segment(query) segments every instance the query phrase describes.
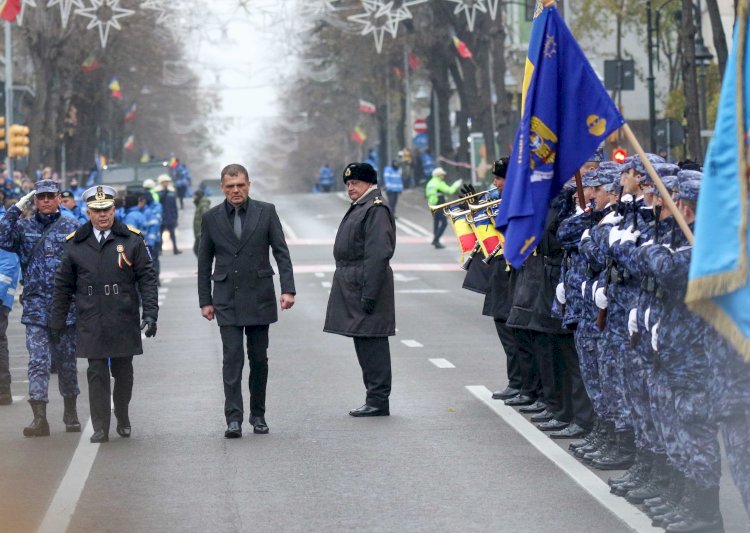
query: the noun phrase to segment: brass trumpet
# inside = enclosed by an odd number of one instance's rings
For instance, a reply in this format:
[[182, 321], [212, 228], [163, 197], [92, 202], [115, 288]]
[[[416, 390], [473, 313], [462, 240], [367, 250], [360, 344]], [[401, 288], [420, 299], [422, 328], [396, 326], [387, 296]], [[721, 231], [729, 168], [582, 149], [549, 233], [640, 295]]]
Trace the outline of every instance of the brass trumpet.
[[465, 203], [471, 205], [471, 201], [470, 203], [469, 200], [480, 196], [490, 191], [486, 190], [470, 195], [466, 196], [441, 204], [432, 206], [428, 206], [432, 215], [441, 210], [449, 208], [458, 204]]
[[493, 200], [488, 202], [480, 203], [476, 204], [472, 203], [468, 205], [469, 210], [473, 213], [477, 211], [482, 209], [494, 207], [501, 204], [501, 199], [496, 199], [498, 200]]

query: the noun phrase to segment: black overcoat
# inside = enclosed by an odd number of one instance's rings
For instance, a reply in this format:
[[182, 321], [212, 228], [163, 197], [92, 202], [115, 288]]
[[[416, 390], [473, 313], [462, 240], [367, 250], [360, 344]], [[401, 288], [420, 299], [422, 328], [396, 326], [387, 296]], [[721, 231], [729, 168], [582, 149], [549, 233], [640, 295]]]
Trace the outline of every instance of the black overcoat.
[[143, 353], [140, 328], [141, 318], [139, 311], [142, 304], [142, 317], [158, 318], [158, 297], [157, 276], [143, 238], [138, 229], [131, 228], [116, 220], [104, 244], [99, 244], [90, 221], [68, 237], [60, 266], [56, 273], [50, 325], [54, 329], [62, 329], [74, 294], [77, 307], [76, 334], [76, 356], [80, 358], [101, 359], [131, 356]]
[[198, 260], [198, 290], [200, 307], [213, 304], [219, 326], [267, 325], [278, 321], [277, 301], [272, 277], [275, 273], [270, 263], [269, 248], [273, 253], [279, 270], [281, 293], [296, 294], [292, 263], [280, 221], [273, 204], [248, 198], [240, 239], [235, 235], [226, 206], [226, 200], [208, 211], [203, 217]]
[[[324, 331], [351, 337], [383, 337], [395, 335], [395, 303], [393, 273], [389, 263], [394, 253], [396, 237], [394, 220], [389, 207], [376, 188], [358, 202], [353, 203], [345, 215], [338, 229], [333, 252], [336, 265], [325, 320]], [[368, 315], [363, 309], [362, 298], [375, 300], [374, 312]]]

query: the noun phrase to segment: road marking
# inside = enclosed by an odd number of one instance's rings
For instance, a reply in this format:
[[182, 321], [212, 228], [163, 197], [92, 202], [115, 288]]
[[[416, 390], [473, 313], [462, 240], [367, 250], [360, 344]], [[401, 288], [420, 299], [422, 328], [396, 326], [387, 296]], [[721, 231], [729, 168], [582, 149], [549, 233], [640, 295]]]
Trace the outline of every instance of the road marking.
[[161, 287], [158, 289], [158, 293], [161, 294], [165, 294], [169, 292], [169, 288], [165, 287]]
[[444, 369], [447, 368], [455, 368], [455, 366], [451, 362], [446, 359], [442, 358], [437, 358], [433, 359], [427, 359], [432, 363], [438, 368]]
[[280, 221], [282, 228], [283, 232], [286, 238], [287, 237], [290, 239], [297, 239], [298, 237], [294, 230], [292, 228], [284, 219], [280, 219]]
[[397, 221], [397, 226], [399, 222], [405, 226], [409, 227], [418, 235], [425, 237], [433, 238], [433, 233], [429, 230], [418, 224], [408, 219], [402, 218], [404, 217], [399, 217]]
[[401, 273], [395, 273], [394, 276], [394, 281], [397, 282], [409, 282], [419, 280], [419, 278], [417, 277], [411, 277]]
[[[397, 272], [464, 272], [458, 263], [392, 263], [391, 267], [394, 273]], [[306, 274], [331, 273], [335, 271], [335, 264], [314, 264], [306, 265], [302, 264], [293, 266], [295, 274]]]
[[20, 396], [12, 396], [14, 402], [19, 402], [23, 400], [26, 397], [22, 395]]
[[492, 399], [492, 392], [484, 386], [466, 386], [467, 390], [491, 409], [539, 451], [555, 464], [575, 482], [612, 513], [634, 530], [640, 532], [663, 532], [663, 529], [651, 526], [651, 519], [645, 514], [622, 498], [610, 494], [608, 485], [592, 472], [550, 439], [545, 433], [541, 432], [522, 415], [512, 408]]
[[97, 454], [100, 445], [91, 444], [89, 440], [93, 432], [93, 426], [90, 418], [80, 438], [71, 461], [39, 528], [38, 533], [65, 533], [72, 518]]
[[[327, 239], [325, 238], [320, 238], [286, 239], [288, 246], [321, 246], [332, 247], [335, 241], [336, 229], [331, 232], [332, 237]], [[396, 237], [398, 245], [411, 244], [415, 244], [424, 245], [431, 244], [432, 237], [416, 236], [402, 236], [400, 235]]]
[[330, 289], [332, 286], [332, 282], [327, 281], [324, 281], [320, 283], [323, 288]]
[[325, 274], [322, 272], [315, 272], [314, 274], [316, 278], [321, 278], [325, 277]]
[[449, 293], [449, 290], [441, 289], [406, 289], [402, 290], [396, 290], [395, 293], [406, 294], [442, 294]]
[[409, 226], [408, 224], [402, 223], [401, 218], [395, 221], [396, 228], [411, 237], [418, 237], [425, 236], [420, 233], [416, 231], [413, 227]]
[[402, 340], [401, 342], [408, 347], [413, 348], [420, 348], [424, 346], [416, 340], [407, 339], [409, 340]]

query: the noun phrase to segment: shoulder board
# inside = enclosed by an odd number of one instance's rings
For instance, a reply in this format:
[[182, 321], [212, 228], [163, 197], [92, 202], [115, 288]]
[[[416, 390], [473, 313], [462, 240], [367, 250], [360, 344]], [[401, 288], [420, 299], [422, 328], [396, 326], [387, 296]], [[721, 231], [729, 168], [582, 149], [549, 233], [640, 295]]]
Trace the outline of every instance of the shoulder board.
[[71, 239], [75, 236], [76, 232], [75, 230], [74, 232], [73, 232], [66, 236], [65, 240], [67, 241]]
[[379, 205], [383, 204], [383, 201], [381, 197], [376, 197], [374, 201], [373, 202], [374, 205]]
[[142, 233], [139, 229], [133, 226], [129, 225], [127, 225], [127, 228], [132, 232], [139, 235]]

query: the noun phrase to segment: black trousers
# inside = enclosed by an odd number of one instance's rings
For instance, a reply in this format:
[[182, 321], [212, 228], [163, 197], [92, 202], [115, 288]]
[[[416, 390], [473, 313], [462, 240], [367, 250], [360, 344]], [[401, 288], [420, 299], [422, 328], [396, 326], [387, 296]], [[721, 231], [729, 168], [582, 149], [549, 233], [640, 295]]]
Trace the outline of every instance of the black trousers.
[[565, 410], [566, 404], [563, 400], [563, 389], [570, 390], [562, 383], [569, 379], [562, 351], [564, 347], [560, 343], [560, 338], [565, 336], [555, 334], [534, 332], [534, 345], [542, 390], [542, 399], [547, 406], [548, 411], [552, 412], [557, 420], [569, 422], [571, 418], [571, 413]]
[[448, 224], [447, 219], [445, 215], [442, 211], [439, 211], [434, 214], [433, 221], [433, 228], [434, 238], [432, 244], [438, 243], [444, 232]]
[[522, 380], [521, 394], [529, 396], [535, 399], [539, 399], [542, 394], [537, 360], [535, 356], [534, 336], [534, 332], [530, 330], [515, 328], [510, 328], [515, 339], [518, 350], [517, 353], [517, 358]]
[[396, 208], [400, 192], [386, 191], [387, 196], [389, 205], [391, 209], [391, 213], [395, 216], [396, 212]]
[[559, 344], [564, 362], [567, 378], [563, 382], [563, 411], [569, 413], [570, 421], [588, 430], [593, 425], [594, 417], [593, 407], [585, 387], [581, 374], [579, 357], [576, 348], [574, 335], [560, 335]]
[[8, 320], [10, 309], [4, 305], [0, 305], [0, 392], [10, 392], [11, 378], [9, 363], [9, 355], [7, 334]]
[[363, 376], [363, 381], [367, 391], [366, 404], [378, 408], [387, 408], [389, 404], [389, 397], [391, 390], [392, 379], [389, 343], [388, 337], [353, 337], [354, 345]]
[[221, 326], [220, 330], [223, 346], [223, 376], [225, 399], [225, 415], [227, 423], [234, 421], [242, 423], [244, 416], [242, 390], [242, 373], [244, 365], [243, 337], [247, 338], [247, 353], [250, 366], [249, 384], [250, 398], [250, 411], [252, 416], [263, 416], [265, 412], [266, 389], [268, 374], [268, 362], [267, 353], [269, 342], [269, 325], [256, 325], [254, 326]]
[[512, 328], [508, 327], [504, 321], [495, 319], [494, 321], [498, 336], [500, 340], [506, 355], [506, 363], [508, 382], [509, 387], [520, 390], [523, 388], [523, 380], [519, 360], [518, 352], [519, 348], [514, 334]]
[[[108, 359], [88, 359], [87, 375], [89, 390], [89, 401], [92, 424], [95, 431], [102, 430], [108, 433], [111, 419], [110, 398], [114, 404], [115, 414], [119, 420], [129, 426], [128, 407], [132, 397], [133, 379], [133, 356]], [[115, 381], [113, 390], [110, 389], [110, 372]]]

